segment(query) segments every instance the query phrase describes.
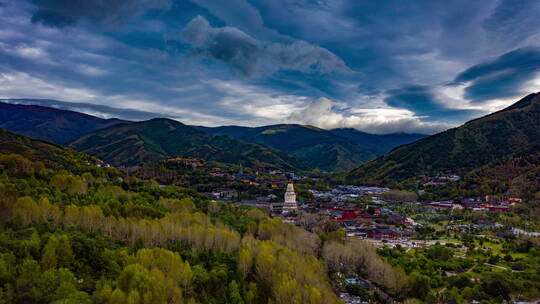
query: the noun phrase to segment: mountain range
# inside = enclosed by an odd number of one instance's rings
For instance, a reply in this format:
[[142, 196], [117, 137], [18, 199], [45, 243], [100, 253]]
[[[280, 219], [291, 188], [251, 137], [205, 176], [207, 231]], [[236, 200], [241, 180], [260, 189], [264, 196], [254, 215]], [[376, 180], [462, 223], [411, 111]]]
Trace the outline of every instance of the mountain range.
[[274, 148], [295, 155], [304, 160], [312, 167], [328, 171], [348, 171], [357, 167], [361, 164], [382, 154], [399, 145], [408, 143], [426, 137], [426, 135], [416, 134], [400, 134], [378, 135], [366, 133], [355, 129], [340, 129], [326, 130], [309, 125], [289, 124], [280, 124], [260, 127], [224, 126], [220, 127], [195, 127], [209, 134], [230, 136], [241, 140]]
[[[338, 172], [348, 171], [399, 145], [411, 142], [426, 136], [417, 134], [399, 134], [379, 135], [369, 134], [353, 129], [326, 130], [314, 127], [294, 124], [257, 127], [226, 126], [222, 127], [192, 127], [166, 119], [137, 122], [115, 119], [105, 119], [73, 111], [29, 104], [33, 100], [25, 100], [25, 104], [0, 103], [0, 127], [17, 133], [63, 145], [67, 145], [100, 158], [115, 165], [131, 165], [146, 161], [152, 161], [174, 156], [186, 156], [197, 157], [220, 162], [249, 165], [257, 164], [268, 165], [297, 170], [317, 169]], [[160, 128], [169, 129], [172, 124], [176, 130], [170, 134], [164, 134]], [[242, 146], [246, 151], [236, 149]], [[36, 105], [43, 100], [35, 100]], [[64, 102], [55, 103], [69, 104]]]
[[[80, 153], [68, 148], [45, 141], [29, 137], [11, 132], [4, 129], [0, 128], [0, 154], [9, 155], [21, 155], [32, 161], [45, 163], [48, 167], [55, 168], [72, 168], [77, 166], [82, 163], [95, 163], [97, 160], [87, 155]], [[24, 167], [29, 165], [22, 161], [16, 166]]]
[[152, 162], [172, 157], [190, 157], [227, 164], [241, 164], [252, 167], [269, 166], [292, 170], [306, 170], [310, 168], [302, 160], [292, 155], [279, 151], [258, 145], [244, 142], [227, 136], [213, 136], [171, 119], [156, 118], [150, 120], [116, 125], [87, 135], [73, 142], [69, 146], [74, 149], [102, 159], [116, 166], [125, 165], [135, 165], [147, 162]]
[[14, 132], [35, 138], [44, 140], [58, 144], [63, 145], [94, 131], [125, 122], [118, 119], [104, 119], [89, 115], [73, 111], [59, 109], [37, 105], [31, 105], [13, 104], [0, 102], [0, 127]]
[[[528, 95], [514, 104], [502, 110], [468, 122], [463, 125], [394, 149], [390, 152], [374, 160], [364, 164], [346, 175], [346, 180], [357, 183], [380, 184], [392, 185], [397, 183], [416, 178], [422, 175], [432, 175], [447, 172], [461, 175], [480, 168], [493, 168], [503, 165], [507, 167], [512, 163], [526, 158], [533, 161], [539, 158], [529, 157], [540, 152], [540, 93]], [[485, 172], [493, 172], [492, 169]]]
[[[307, 125], [286, 124], [256, 127], [227, 126], [219, 127], [188, 126], [172, 119], [159, 118], [137, 122], [114, 119], [105, 119], [73, 111], [63, 110], [36, 105], [21, 105], [0, 103], [0, 127], [17, 133], [63, 145], [102, 159], [116, 166], [128, 166], [179, 156], [199, 158], [212, 162], [256, 167], [271, 166], [294, 171], [317, 169], [336, 172], [352, 170], [344, 175], [346, 181], [352, 183], [393, 185], [404, 181], [417, 179], [421, 176], [449, 173], [461, 175], [471, 172], [495, 172], [499, 168], [515, 167], [515, 163], [526, 163], [526, 168], [534, 168], [540, 146], [540, 93], [529, 95], [512, 105], [500, 111], [468, 122], [461, 126], [428, 137], [416, 134], [399, 134], [379, 135], [369, 134], [353, 129], [342, 129], [326, 130]], [[376, 156], [393, 149], [382, 157]], [[4, 136], [16, 136], [4, 132]]]
[[369, 160], [373, 159], [376, 155], [363, 146], [353, 141], [335, 134], [329, 131], [308, 125], [286, 124], [266, 126], [249, 128], [251, 127], [228, 126], [211, 128], [205, 127], [196, 127], [209, 134], [215, 135], [230, 136], [245, 141], [269, 147], [292, 154], [304, 160], [312, 167], [328, 171], [348, 171]]
[[382, 155], [399, 146], [417, 141], [428, 136], [423, 134], [414, 134], [402, 133], [384, 134], [382, 135], [366, 133], [353, 128], [338, 128], [336, 129], [331, 129], [330, 132], [334, 133], [334, 134], [347, 139], [361, 145], [375, 155]]

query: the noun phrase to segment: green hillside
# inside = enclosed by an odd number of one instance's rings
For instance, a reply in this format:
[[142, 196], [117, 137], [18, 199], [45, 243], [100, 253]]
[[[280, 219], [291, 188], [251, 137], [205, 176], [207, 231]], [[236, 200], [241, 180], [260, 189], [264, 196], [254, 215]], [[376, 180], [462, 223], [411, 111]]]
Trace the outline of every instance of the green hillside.
[[214, 135], [223, 135], [230, 136], [245, 141], [269, 147], [292, 154], [300, 158], [313, 167], [327, 171], [345, 171], [350, 170], [367, 161], [374, 158], [375, 154], [369, 151], [362, 146], [353, 141], [334, 134], [332, 132], [311, 126], [298, 125], [294, 124], [283, 124], [251, 128], [249, 127], [228, 126], [212, 128], [202, 127], [196, 127], [201, 130]]
[[323, 250], [318, 236], [293, 225], [285, 224], [279, 219], [271, 219], [259, 210], [212, 202], [192, 189], [174, 186], [158, 187], [156, 181], [127, 176], [115, 169], [88, 164], [81, 153], [5, 131], [0, 131], [0, 253], [0, 303], [26, 304], [30, 303], [83, 304], [138, 303], [166, 304], [171, 303], [285, 303], [293, 295], [296, 303], [341, 303], [331, 287], [325, 261], [316, 254]]
[[115, 126], [85, 136], [71, 143], [69, 147], [102, 159], [114, 165], [136, 165], [145, 162], [152, 162], [171, 157], [192, 157], [210, 161], [232, 164], [241, 164], [252, 167], [263, 166], [272, 166], [289, 170], [304, 170], [310, 168], [299, 159], [289, 154], [257, 145], [240, 141], [226, 136], [212, 136], [173, 120], [167, 119], [153, 119], [151, 120]]
[[381, 155], [388, 152], [394, 148], [406, 144], [419, 140], [428, 136], [429, 135], [401, 133], [383, 134], [382, 135], [366, 133], [353, 128], [336, 128], [329, 131], [339, 136], [361, 145], [376, 155]]
[[97, 160], [92, 157], [77, 152], [71, 149], [63, 147], [44, 141], [23, 136], [0, 128], [0, 154], [9, 155], [14, 155], [16, 154], [35, 162], [40, 162], [49, 167], [58, 168], [73, 168], [81, 166], [82, 163], [94, 164]]
[[461, 175], [470, 171], [513, 156], [531, 154], [540, 150], [540, 94], [531, 94], [506, 109], [469, 122], [460, 127], [451, 129], [410, 144], [396, 148], [387, 154], [361, 166], [351, 172], [346, 176], [347, 180], [359, 183], [390, 184], [416, 178], [423, 174], [427, 175], [443, 172], [450, 172]]
[[430, 192], [432, 197], [425, 197], [437, 200], [444, 199], [442, 200], [452, 199], [457, 200], [468, 197], [481, 197], [487, 194], [504, 195], [521, 198], [527, 201], [533, 201], [539, 197], [540, 191], [540, 151], [527, 153], [519, 155], [514, 155], [500, 159], [489, 164], [473, 170], [465, 174], [459, 181], [445, 184], [446, 185], [431, 187]]

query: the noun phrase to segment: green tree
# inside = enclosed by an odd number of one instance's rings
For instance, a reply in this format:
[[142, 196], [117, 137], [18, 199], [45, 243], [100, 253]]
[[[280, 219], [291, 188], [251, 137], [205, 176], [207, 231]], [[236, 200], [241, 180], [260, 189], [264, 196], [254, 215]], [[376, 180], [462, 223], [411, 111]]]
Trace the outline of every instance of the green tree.
[[492, 297], [507, 300], [509, 300], [512, 287], [509, 281], [503, 273], [491, 273], [485, 277], [482, 283], [482, 287], [485, 292]]
[[240, 293], [238, 284], [234, 279], [229, 285], [229, 295], [230, 303], [235, 304], [244, 304], [244, 302]]
[[430, 281], [429, 277], [420, 274], [415, 272], [410, 275], [408, 285], [407, 287], [409, 296], [415, 298], [424, 299], [428, 294], [430, 290]]

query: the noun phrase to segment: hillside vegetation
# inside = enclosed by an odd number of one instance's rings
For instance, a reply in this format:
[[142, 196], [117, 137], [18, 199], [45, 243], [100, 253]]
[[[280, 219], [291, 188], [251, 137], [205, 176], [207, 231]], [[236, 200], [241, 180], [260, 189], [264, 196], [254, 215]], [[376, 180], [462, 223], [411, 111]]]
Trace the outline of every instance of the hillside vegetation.
[[369, 160], [374, 158], [375, 154], [351, 140], [336, 135], [329, 131], [311, 126], [298, 125], [292, 124], [286, 125], [284, 124], [251, 128], [249, 127], [228, 126], [211, 128], [203, 127], [196, 127], [199, 129], [210, 134], [229, 136], [248, 142], [257, 144], [293, 154], [303, 160], [312, 167], [327, 171], [348, 171]]
[[339, 136], [361, 145], [376, 155], [381, 155], [388, 152], [394, 148], [417, 141], [428, 136], [429, 135], [418, 134], [398, 133], [377, 135], [379, 134], [370, 134], [351, 128], [336, 128], [329, 131]]
[[232, 164], [241, 164], [252, 167], [265, 166], [276, 167], [291, 170], [302, 170], [309, 169], [309, 166], [299, 159], [286, 153], [254, 144], [243, 142], [227, 136], [212, 136], [197, 130], [191, 127], [170, 119], [153, 119], [151, 120], [120, 125], [101, 130], [83, 137], [71, 143], [69, 147], [102, 159], [116, 166], [123, 165], [127, 166], [141, 164], [145, 162], [152, 162], [172, 157], [187, 157], [198, 158], [209, 161]]
[[[316, 257], [318, 240], [299, 228], [268, 219], [259, 210], [250, 210], [208, 202], [192, 190], [172, 186], [163, 188], [153, 181], [124, 176], [117, 170], [110, 168], [100, 168], [79, 159], [86, 157], [79, 153], [4, 131], [0, 141], [2, 145], [17, 142], [17, 147], [0, 151], [0, 208], [0, 301], [4, 303], [275, 303], [340, 303], [328, 283], [325, 264]], [[218, 217], [227, 218], [235, 223], [235, 229], [218, 221]], [[47, 158], [50, 152], [54, 153], [53, 158]]]
[[390, 185], [417, 178], [421, 175], [428, 175], [447, 172], [462, 175], [486, 166], [490, 167], [497, 166], [499, 162], [509, 161], [513, 158], [517, 159], [540, 151], [540, 94], [531, 94], [506, 109], [469, 122], [463, 125], [395, 149], [385, 155], [363, 165], [347, 174], [346, 180], [357, 183], [386, 184]]

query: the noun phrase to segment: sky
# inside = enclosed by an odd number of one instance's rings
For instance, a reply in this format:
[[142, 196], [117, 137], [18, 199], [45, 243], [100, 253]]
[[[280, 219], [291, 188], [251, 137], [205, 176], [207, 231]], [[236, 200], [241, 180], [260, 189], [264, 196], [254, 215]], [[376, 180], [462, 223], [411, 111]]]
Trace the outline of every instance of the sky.
[[187, 124], [212, 126], [227, 125], [256, 126], [283, 123], [309, 124], [328, 129], [346, 127], [378, 134], [401, 132], [431, 134], [456, 126], [471, 119], [499, 110], [540, 89], [540, 1], [462, 0], [433, 1], [349, 0], [0, 0], [0, 98], [48, 99], [34, 102], [68, 108], [100, 116], [137, 120], [159, 117], [169, 117]]

